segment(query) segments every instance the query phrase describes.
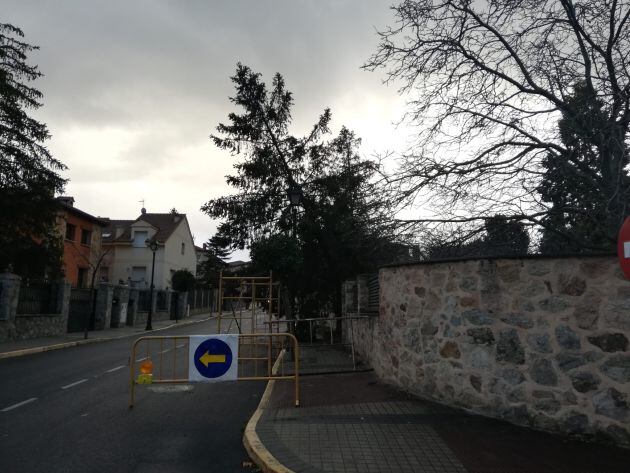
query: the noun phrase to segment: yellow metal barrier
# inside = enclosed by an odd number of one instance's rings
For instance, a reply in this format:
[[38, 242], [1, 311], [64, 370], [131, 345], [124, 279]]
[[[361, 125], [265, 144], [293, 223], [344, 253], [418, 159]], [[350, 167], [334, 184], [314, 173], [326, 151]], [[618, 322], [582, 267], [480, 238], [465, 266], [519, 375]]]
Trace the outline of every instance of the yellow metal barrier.
[[[266, 334], [239, 334], [238, 381], [245, 381], [294, 380], [295, 386], [295, 406], [299, 408], [299, 345], [295, 336], [288, 333], [268, 333]], [[130, 399], [129, 408], [133, 407], [135, 399], [135, 384], [173, 383], [189, 383], [189, 348], [190, 340], [189, 336], [147, 336], [139, 338], [132, 343], [130, 362]], [[294, 366], [293, 373], [284, 375], [284, 357], [289, 347], [285, 347], [285, 341], [290, 342]], [[253, 366], [253, 373], [248, 373], [241, 376], [241, 372], [246, 372], [244, 365], [248, 363]], [[266, 368], [260, 376], [258, 373], [258, 366], [261, 362], [265, 362]], [[137, 373], [137, 365], [147, 370], [151, 373]], [[259, 347], [264, 347], [263, 352], [265, 356], [260, 356]], [[184, 352], [177, 357], [179, 348]], [[139, 349], [144, 342], [146, 346]]]

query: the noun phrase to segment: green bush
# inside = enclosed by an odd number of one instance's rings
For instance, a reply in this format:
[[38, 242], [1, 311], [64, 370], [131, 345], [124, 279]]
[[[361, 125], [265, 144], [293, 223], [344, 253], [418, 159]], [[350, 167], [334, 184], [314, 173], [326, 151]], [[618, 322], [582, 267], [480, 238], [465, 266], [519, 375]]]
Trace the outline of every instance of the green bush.
[[177, 271], [173, 273], [172, 278], [172, 286], [173, 290], [183, 292], [189, 291], [193, 289], [195, 285], [195, 277], [190, 271], [186, 269], [182, 269]]

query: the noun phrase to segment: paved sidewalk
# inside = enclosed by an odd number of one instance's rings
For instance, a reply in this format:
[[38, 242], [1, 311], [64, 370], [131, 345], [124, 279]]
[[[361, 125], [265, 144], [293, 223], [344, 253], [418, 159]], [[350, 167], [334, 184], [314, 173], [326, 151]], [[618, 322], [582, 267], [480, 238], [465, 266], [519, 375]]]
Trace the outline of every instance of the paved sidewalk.
[[[113, 328], [102, 330], [90, 331], [86, 340], [83, 332], [68, 333], [61, 336], [37, 338], [33, 339], [16, 341], [0, 342], [0, 359], [6, 358], [56, 349], [88, 343], [92, 343], [107, 340], [136, 336], [142, 334], [151, 334], [156, 331], [176, 325], [176, 320], [160, 320], [152, 322], [153, 331], [146, 332], [143, 327], [133, 327], [129, 326], [118, 328]], [[208, 312], [188, 317], [177, 321], [177, 325], [184, 325], [204, 321], [214, 315]]]
[[541, 473], [550, 472], [627, 473], [630, 469], [630, 450], [574, 441], [518, 427], [499, 421], [471, 415], [411, 397], [377, 381], [373, 373], [359, 373], [304, 377], [301, 381], [301, 408], [292, 407], [293, 383], [276, 382], [256, 427], [256, 432], [262, 443], [272, 456], [287, 468], [296, 472], [372, 472], [376, 473], [397, 472]]

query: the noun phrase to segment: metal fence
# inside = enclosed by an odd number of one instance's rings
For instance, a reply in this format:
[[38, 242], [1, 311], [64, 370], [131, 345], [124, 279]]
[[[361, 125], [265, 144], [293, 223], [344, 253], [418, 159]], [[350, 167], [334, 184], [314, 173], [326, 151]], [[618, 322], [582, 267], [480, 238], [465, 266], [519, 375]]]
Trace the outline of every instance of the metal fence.
[[191, 310], [201, 309], [208, 308], [212, 306], [212, 289], [195, 289], [188, 292], [188, 303]]
[[[300, 405], [299, 391], [300, 361], [299, 345], [295, 336], [287, 333], [269, 333], [267, 334], [238, 334], [239, 342], [237, 368], [237, 381], [255, 381], [288, 380], [294, 383], [295, 407]], [[132, 345], [130, 360], [130, 375], [129, 379], [130, 391], [129, 407], [134, 407], [136, 384], [172, 384], [189, 382], [190, 344], [190, 336], [153, 336], [137, 338]], [[285, 358], [293, 361], [295, 368], [292, 373], [285, 373]]]
[[138, 311], [143, 312], [148, 312], [151, 305], [151, 298], [150, 291], [148, 290], [140, 290], [138, 293]]
[[159, 311], [165, 311], [169, 310], [168, 303], [167, 292], [165, 291], [159, 291], [157, 292], [156, 303], [156, 310]]
[[17, 314], [53, 314], [57, 312], [57, 295], [58, 289], [57, 285], [46, 281], [40, 282], [26, 281], [21, 284], [18, 299]]
[[[268, 331], [278, 333], [287, 332], [295, 335], [301, 346], [308, 347], [320, 346], [324, 345], [331, 346], [335, 345], [344, 346], [350, 349], [353, 367], [357, 368], [354, 345], [354, 322], [361, 320], [367, 320], [373, 318], [369, 316], [345, 316], [341, 317], [330, 317], [297, 319], [265, 321], [264, 324], [271, 328]], [[345, 338], [343, 332], [344, 329], [348, 331]]]
[[67, 328], [68, 332], [77, 332], [85, 330], [86, 324], [90, 330], [94, 330], [94, 320], [92, 316], [93, 299], [94, 295], [91, 289], [72, 289], [70, 295], [69, 305], [68, 324]]

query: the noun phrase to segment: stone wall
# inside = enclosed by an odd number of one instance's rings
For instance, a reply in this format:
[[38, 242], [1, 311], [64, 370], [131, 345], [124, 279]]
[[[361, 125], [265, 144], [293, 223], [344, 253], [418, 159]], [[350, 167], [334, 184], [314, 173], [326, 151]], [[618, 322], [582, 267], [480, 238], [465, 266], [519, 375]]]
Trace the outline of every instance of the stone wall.
[[8, 273], [0, 273], [0, 282], [2, 289], [0, 296], [0, 342], [12, 340], [22, 340], [41, 337], [62, 335], [67, 331], [70, 290], [70, 284], [64, 281], [58, 281], [51, 284], [53, 290], [57, 291], [55, 299], [56, 305], [50, 308], [52, 314], [17, 314], [18, 302], [21, 283], [21, 277]]
[[16, 340], [24, 340], [43, 337], [64, 335], [67, 331], [67, 314], [65, 317], [61, 314], [38, 314], [36, 315], [17, 315], [15, 321], [15, 332], [11, 339]]
[[630, 281], [625, 280], [614, 257], [583, 257], [579, 258], [538, 258], [479, 260], [428, 263], [381, 268], [380, 273], [380, 315], [371, 320], [354, 322], [353, 336], [356, 352], [373, 367], [380, 378], [419, 396], [482, 414], [543, 430], [602, 438], [630, 448]]

